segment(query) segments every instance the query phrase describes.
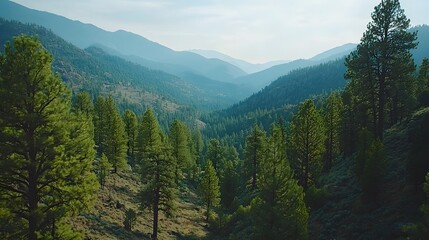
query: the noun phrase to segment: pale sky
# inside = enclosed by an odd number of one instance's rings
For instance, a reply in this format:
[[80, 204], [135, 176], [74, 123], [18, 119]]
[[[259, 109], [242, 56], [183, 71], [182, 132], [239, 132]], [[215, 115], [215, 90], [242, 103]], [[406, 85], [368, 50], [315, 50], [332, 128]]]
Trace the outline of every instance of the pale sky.
[[[219, 51], [233, 57], [255, 63], [259, 63], [275, 60], [291, 60], [301, 58], [309, 58], [328, 49], [347, 43], [358, 43], [370, 19], [374, 6], [378, 4], [381, 0], [12, 0], [27, 7], [53, 13], [86, 23], [90, 23], [106, 30], [113, 31], [121, 29], [138, 34], [175, 50], [203, 49]], [[410, 21], [412, 26], [424, 24], [429, 24], [429, 0], [401, 0], [401, 5]]]

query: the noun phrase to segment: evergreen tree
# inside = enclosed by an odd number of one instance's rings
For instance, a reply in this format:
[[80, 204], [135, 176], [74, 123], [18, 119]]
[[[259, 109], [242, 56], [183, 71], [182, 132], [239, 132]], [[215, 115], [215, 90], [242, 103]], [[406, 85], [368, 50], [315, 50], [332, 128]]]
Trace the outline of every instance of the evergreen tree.
[[239, 158], [238, 153], [235, 147], [230, 147], [228, 153], [227, 161], [225, 163], [222, 170], [222, 175], [220, 178], [221, 202], [222, 206], [227, 209], [231, 209], [231, 205], [238, 194], [239, 190]]
[[124, 114], [123, 119], [127, 141], [127, 155], [130, 161], [130, 162], [134, 164], [135, 152], [135, 147], [137, 143], [138, 126], [138, 122], [136, 114], [132, 111], [128, 109], [127, 109]]
[[172, 155], [176, 163], [175, 175], [176, 183], [178, 183], [181, 178], [181, 173], [187, 170], [191, 169], [192, 163], [190, 148], [188, 141], [188, 134], [187, 127], [183, 123], [178, 120], [174, 120], [170, 128], [170, 140], [172, 147]]
[[202, 135], [199, 129], [195, 129], [193, 132], [192, 137], [194, 148], [195, 159], [197, 163], [197, 164], [201, 166], [203, 163], [203, 159], [202, 159], [204, 147], [204, 142], [202, 136]]
[[79, 111], [84, 113], [85, 115], [89, 117], [93, 117], [94, 111], [94, 106], [90, 96], [88, 92], [82, 92], [77, 94], [76, 95], [75, 100], [73, 104], [73, 108], [75, 111]]
[[219, 206], [220, 200], [221, 200], [219, 183], [219, 179], [211, 161], [212, 160], [208, 160], [206, 164], [205, 170], [199, 187], [200, 196], [203, 204], [206, 206], [206, 220], [208, 220], [210, 215], [213, 208]]
[[259, 193], [257, 198], [252, 201], [254, 228], [254, 239], [307, 239], [307, 227], [309, 214], [304, 202], [304, 194], [302, 189], [294, 178], [286, 156], [286, 141], [284, 133], [281, 126], [274, 124], [271, 129], [271, 135], [268, 142], [267, 155], [261, 163], [258, 178]]
[[66, 223], [65, 219], [81, 211], [91, 202], [98, 186], [95, 176], [92, 172], [92, 161], [95, 155], [92, 129], [89, 123], [89, 119], [80, 113], [71, 113], [69, 93], [58, 75], [52, 73], [51, 69], [52, 57], [42, 46], [36, 38], [25, 36], [20, 36], [13, 39], [13, 45], [6, 44], [4, 54], [0, 58], [0, 194], [0, 210], [5, 209], [9, 219], [18, 224], [10, 236], [35, 240], [40, 238], [59, 239], [63, 236], [78, 238], [78, 234], [74, 234]]
[[244, 173], [247, 178], [251, 180], [251, 189], [254, 190], [257, 188], [257, 177], [260, 163], [263, 159], [265, 155], [265, 133], [259, 126], [255, 124], [251, 132], [246, 139], [244, 153]]
[[324, 167], [325, 170], [329, 170], [332, 166], [333, 162], [338, 156], [340, 152], [340, 127], [342, 107], [342, 101], [339, 93], [334, 92], [327, 98], [323, 114], [325, 124], [326, 138], [325, 146], [326, 146], [325, 158]]
[[127, 209], [125, 212], [125, 219], [123, 223], [126, 230], [131, 231], [135, 224], [137, 219], [137, 213], [132, 209]]
[[94, 139], [98, 153], [101, 157], [101, 153], [103, 153], [105, 148], [105, 143], [106, 133], [108, 130], [106, 120], [107, 122], [106, 109], [106, 100], [104, 97], [100, 96], [96, 98], [94, 105], [94, 116], [93, 120], [94, 126]]
[[206, 158], [206, 162], [208, 160], [212, 161], [212, 164], [218, 175], [224, 164], [225, 162], [225, 149], [223, 145], [216, 139], [210, 139], [207, 150]]
[[305, 192], [310, 184], [314, 183], [320, 174], [322, 157], [324, 152], [324, 145], [325, 139], [324, 128], [322, 118], [315, 106], [312, 100], [307, 100], [300, 104], [297, 111], [290, 124], [291, 161], [295, 174], [296, 174], [300, 184], [304, 189]]
[[166, 213], [168, 217], [172, 215], [175, 208], [174, 203], [176, 198], [175, 169], [175, 162], [171, 154], [172, 150], [162, 133], [157, 120], [151, 109], [148, 109], [144, 114], [141, 124], [139, 127], [137, 151], [138, 161], [141, 165], [142, 181], [145, 185], [140, 194], [142, 209], [151, 208], [153, 215], [153, 229], [152, 238], [157, 240], [158, 232], [159, 211]]
[[105, 180], [107, 176], [108, 176], [113, 165], [108, 161], [108, 159], [104, 153], [103, 153], [100, 159], [98, 160], [97, 164], [97, 168], [96, 168], [99, 181], [101, 188], [104, 188], [105, 184]]
[[410, 25], [410, 20], [405, 16], [404, 11], [400, 6], [399, 0], [385, 0], [376, 6], [371, 16], [372, 20], [369, 24], [356, 50], [349, 55], [346, 60], [347, 69], [346, 78], [352, 80], [354, 88], [352, 92], [358, 99], [364, 111], [368, 112], [371, 122], [364, 126], [371, 130], [378, 138], [383, 139], [383, 130], [401, 120], [403, 112], [407, 113], [411, 107], [414, 95], [413, 88], [412, 74], [415, 68], [410, 50], [416, 47], [417, 43], [415, 41], [417, 37], [416, 33], [411, 33], [407, 32]]
[[419, 102], [420, 106], [429, 106], [429, 58], [424, 58], [426, 59], [423, 59], [422, 63], [419, 69], [419, 72], [417, 80], [417, 95]]
[[100, 157], [103, 152], [112, 164], [113, 166], [113, 172], [116, 173], [117, 171], [125, 168], [127, 163], [126, 158], [126, 151], [127, 147], [126, 144], [125, 127], [114, 100], [110, 95], [107, 99], [103, 97], [98, 97], [95, 106], [94, 124], [95, 130], [95, 141], [98, 147], [98, 150]]

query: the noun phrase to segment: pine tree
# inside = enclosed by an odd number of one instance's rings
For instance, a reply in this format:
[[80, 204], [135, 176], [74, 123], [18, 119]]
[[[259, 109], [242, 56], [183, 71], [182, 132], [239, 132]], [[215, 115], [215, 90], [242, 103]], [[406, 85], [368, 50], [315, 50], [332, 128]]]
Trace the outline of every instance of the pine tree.
[[125, 127], [114, 100], [110, 95], [107, 99], [103, 97], [98, 97], [95, 106], [94, 124], [95, 130], [95, 141], [98, 147], [97, 149], [100, 156], [104, 153], [112, 164], [113, 166], [113, 172], [116, 173], [117, 171], [125, 168], [127, 163], [126, 158], [127, 141], [125, 134]]
[[298, 110], [291, 122], [290, 126], [291, 136], [290, 134], [291, 154], [291, 164], [298, 179], [300, 184], [304, 189], [305, 192], [310, 184], [314, 183], [317, 179], [320, 173], [325, 140], [324, 128], [322, 118], [315, 106], [312, 100], [307, 100], [299, 105]]
[[419, 72], [417, 80], [417, 95], [420, 106], [429, 106], [429, 58], [424, 58], [426, 59], [423, 59], [422, 63], [419, 69]]
[[137, 213], [132, 209], [127, 209], [125, 212], [125, 219], [123, 223], [126, 230], [131, 231], [135, 224], [137, 219]]
[[327, 98], [325, 108], [323, 114], [325, 125], [326, 137], [326, 141], [325, 145], [326, 147], [324, 167], [325, 170], [329, 170], [332, 166], [333, 162], [338, 156], [340, 152], [340, 129], [342, 106], [342, 102], [341, 98], [339, 94], [334, 92]]
[[193, 141], [195, 158], [196, 162], [199, 166], [202, 166], [203, 162], [203, 158], [202, 160], [203, 155], [204, 143], [201, 133], [199, 129], [195, 129], [193, 132], [192, 137]]
[[175, 175], [176, 183], [179, 183], [179, 180], [182, 178], [181, 175], [184, 171], [190, 169], [192, 165], [192, 161], [189, 143], [188, 142], [188, 134], [187, 127], [183, 123], [176, 119], [172, 124], [170, 128], [170, 134], [169, 138], [172, 146], [172, 155], [176, 163]]
[[127, 154], [128, 158], [130, 161], [130, 163], [134, 164], [135, 152], [135, 147], [137, 143], [138, 126], [138, 122], [136, 114], [132, 111], [128, 109], [127, 109], [124, 114], [123, 119], [125, 131], [127, 142]]
[[175, 162], [171, 154], [172, 150], [162, 132], [152, 110], [148, 109], [144, 114], [141, 124], [139, 127], [137, 151], [138, 149], [137, 160], [141, 165], [142, 181], [145, 185], [140, 194], [142, 209], [151, 208], [153, 215], [153, 229], [152, 238], [157, 240], [158, 232], [159, 211], [162, 211], [171, 217], [174, 212], [176, 195], [175, 172]]
[[200, 196], [203, 204], [206, 206], [206, 220], [208, 220], [210, 215], [213, 208], [219, 206], [220, 200], [221, 200], [219, 183], [219, 179], [216, 173], [216, 171], [212, 163], [209, 159], [206, 164], [205, 170], [199, 187]]
[[307, 227], [309, 214], [304, 202], [304, 194], [302, 189], [294, 178], [286, 156], [286, 141], [284, 133], [281, 126], [274, 124], [271, 128], [271, 135], [268, 142], [267, 155], [261, 163], [258, 178], [259, 193], [257, 198], [252, 201], [253, 217], [254, 221], [255, 239], [307, 239]]
[[16, 224], [20, 224], [11, 235], [15, 238], [27, 238], [33, 240], [41, 238], [59, 239], [61, 235], [67, 235], [76, 238], [80, 237], [72, 232], [64, 219], [79, 212], [90, 204], [98, 187], [95, 175], [92, 172], [92, 161], [95, 155], [92, 128], [89, 123], [89, 119], [79, 112], [71, 114], [69, 93], [58, 75], [52, 73], [51, 69], [52, 57], [42, 46], [36, 38], [24, 36], [20, 36], [13, 39], [13, 45], [6, 44], [4, 54], [0, 58], [0, 191], [1, 195], [0, 208], [7, 209], [9, 216]]
[[244, 173], [246, 177], [250, 179], [251, 183], [251, 189], [254, 190], [257, 188], [257, 177], [259, 169], [259, 164], [263, 159], [265, 155], [265, 133], [259, 126], [255, 124], [250, 134], [246, 138], [244, 154]]
[[376, 6], [371, 16], [372, 20], [369, 24], [356, 50], [349, 55], [346, 60], [347, 69], [346, 78], [350, 79], [354, 87], [352, 93], [358, 98], [362, 108], [368, 112], [371, 120], [370, 124], [363, 126], [371, 130], [378, 138], [382, 139], [384, 129], [394, 124], [403, 118], [402, 113], [408, 113], [412, 106], [414, 94], [413, 87], [412, 74], [415, 68], [410, 50], [418, 46], [415, 41], [417, 37], [416, 33], [411, 33], [407, 32], [410, 25], [410, 20], [405, 16], [404, 11], [400, 6], [399, 0], [385, 0]]
[[206, 161], [208, 160], [212, 161], [212, 164], [218, 175], [225, 162], [225, 149], [223, 145], [216, 139], [210, 139], [209, 143], [207, 148]]
[[103, 153], [100, 159], [98, 160], [96, 169], [99, 181], [101, 188], [104, 188], [105, 184], [105, 178], [108, 176], [113, 165], [109, 162], [107, 156]]
[[239, 158], [238, 153], [235, 147], [230, 147], [228, 152], [228, 156], [226, 161], [221, 172], [222, 172], [222, 176], [220, 176], [221, 203], [223, 207], [227, 209], [231, 209], [231, 205], [238, 194], [239, 190]]
[[94, 126], [94, 139], [96, 146], [97, 151], [100, 156], [104, 151], [105, 153], [105, 143], [106, 133], [108, 130], [106, 120], [107, 122], [106, 109], [106, 100], [104, 97], [100, 96], [96, 98], [94, 105], [94, 116], [93, 120]]
[[87, 116], [89, 117], [93, 117], [94, 111], [94, 106], [90, 96], [88, 92], [82, 92], [77, 94], [76, 95], [75, 100], [73, 104], [73, 108], [75, 111], [79, 111], [83, 113]]

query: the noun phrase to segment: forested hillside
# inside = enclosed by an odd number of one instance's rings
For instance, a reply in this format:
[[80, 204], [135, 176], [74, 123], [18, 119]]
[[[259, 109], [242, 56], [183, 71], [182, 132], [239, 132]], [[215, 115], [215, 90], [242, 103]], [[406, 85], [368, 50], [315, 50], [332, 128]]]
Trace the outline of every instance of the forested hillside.
[[44, 45], [54, 56], [53, 70], [60, 73], [63, 79], [72, 89], [89, 91], [92, 95], [105, 94], [109, 93], [119, 100], [121, 106], [128, 106], [141, 113], [146, 106], [151, 106], [162, 112], [174, 112], [180, 108], [185, 108], [189, 106], [194, 106], [200, 109], [209, 109], [227, 106], [238, 99], [236, 87], [231, 84], [216, 82], [189, 82], [164, 72], [148, 69], [141, 66], [107, 54], [101, 50], [93, 47], [82, 50], [68, 43], [43, 27], [7, 21], [0, 19], [0, 29], [3, 34], [0, 37], [0, 44], [4, 45], [7, 41], [11, 41], [13, 37], [21, 34], [36, 35]]
[[427, 43], [418, 47], [427, 26], [418, 27], [422, 32], [410, 31], [410, 23], [398, 0], [385, 0], [376, 6], [359, 44], [346, 58], [294, 71], [229, 109], [213, 112], [216, 91], [210, 92], [170, 74], [145, 68], [108, 54], [98, 47], [78, 49], [42, 27], [0, 20], [0, 41], [5, 44], [0, 56], [0, 239], [214, 239], [218, 240], [235, 239], [429, 239], [429, 60], [421, 51]]

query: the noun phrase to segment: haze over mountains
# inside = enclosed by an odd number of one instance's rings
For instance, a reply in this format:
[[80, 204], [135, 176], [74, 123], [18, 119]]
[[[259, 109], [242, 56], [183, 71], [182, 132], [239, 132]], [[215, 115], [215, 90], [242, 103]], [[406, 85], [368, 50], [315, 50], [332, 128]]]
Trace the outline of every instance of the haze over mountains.
[[[349, 43], [326, 51], [308, 59], [301, 59], [290, 61], [278, 61], [261, 64], [253, 64], [215, 51], [207, 50], [176, 51], [133, 33], [121, 30], [114, 32], [105, 31], [93, 25], [71, 20], [64, 17], [49, 13], [30, 9], [9, 1], [0, 1], [0, 18], [41, 25], [47, 28], [60, 37], [81, 49], [85, 49], [89, 47], [94, 47], [107, 53], [138, 64], [150, 69], [159, 70], [176, 76], [177, 81], [184, 81], [195, 91], [198, 96], [189, 93], [189, 97], [201, 102], [203, 95], [208, 98], [202, 102], [204, 106], [211, 105], [219, 107], [226, 107], [242, 100], [259, 91], [271, 83], [297, 69], [313, 66], [339, 59], [345, 56], [355, 49], [356, 44]], [[428, 54], [423, 53], [429, 51], [427, 37], [429, 31], [427, 26], [421, 26], [419, 30], [420, 47], [412, 52], [418, 65], [422, 58]]]
[[210, 59], [215, 58], [216, 58], [234, 65], [240, 68], [244, 71], [249, 74], [258, 72], [269, 68], [273, 66], [290, 62], [290, 60], [282, 60], [272, 61], [264, 63], [256, 63], [256, 64], [232, 57], [220, 52], [212, 50], [195, 49], [193, 50], [188, 50]]
[[[90, 24], [86, 24], [49, 13], [30, 9], [9, 1], [0, 1], [0, 17], [9, 20], [14, 20], [26, 23], [32, 23], [40, 25], [52, 30], [57, 35], [76, 46], [82, 49], [92, 46], [96, 46], [108, 53], [142, 65], [149, 68], [164, 71], [177, 76], [192, 83], [204, 81], [216, 86], [215, 81], [234, 83], [242, 86], [243, 97], [263, 87], [272, 81], [294, 69], [316, 64], [330, 59], [321, 57], [315, 61], [308, 62], [300, 60], [284, 63], [288, 61], [276, 61], [263, 64], [251, 64], [239, 59], [234, 59], [224, 54], [204, 51], [189, 52], [185, 51], [176, 51], [135, 34], [121, 30], [114, 32], [106, 31]], [[261, 70], [267, 71], [260, 74], [255, 73]], [[250, 75], [246, 73], [253, 73], [258, 75]]]

